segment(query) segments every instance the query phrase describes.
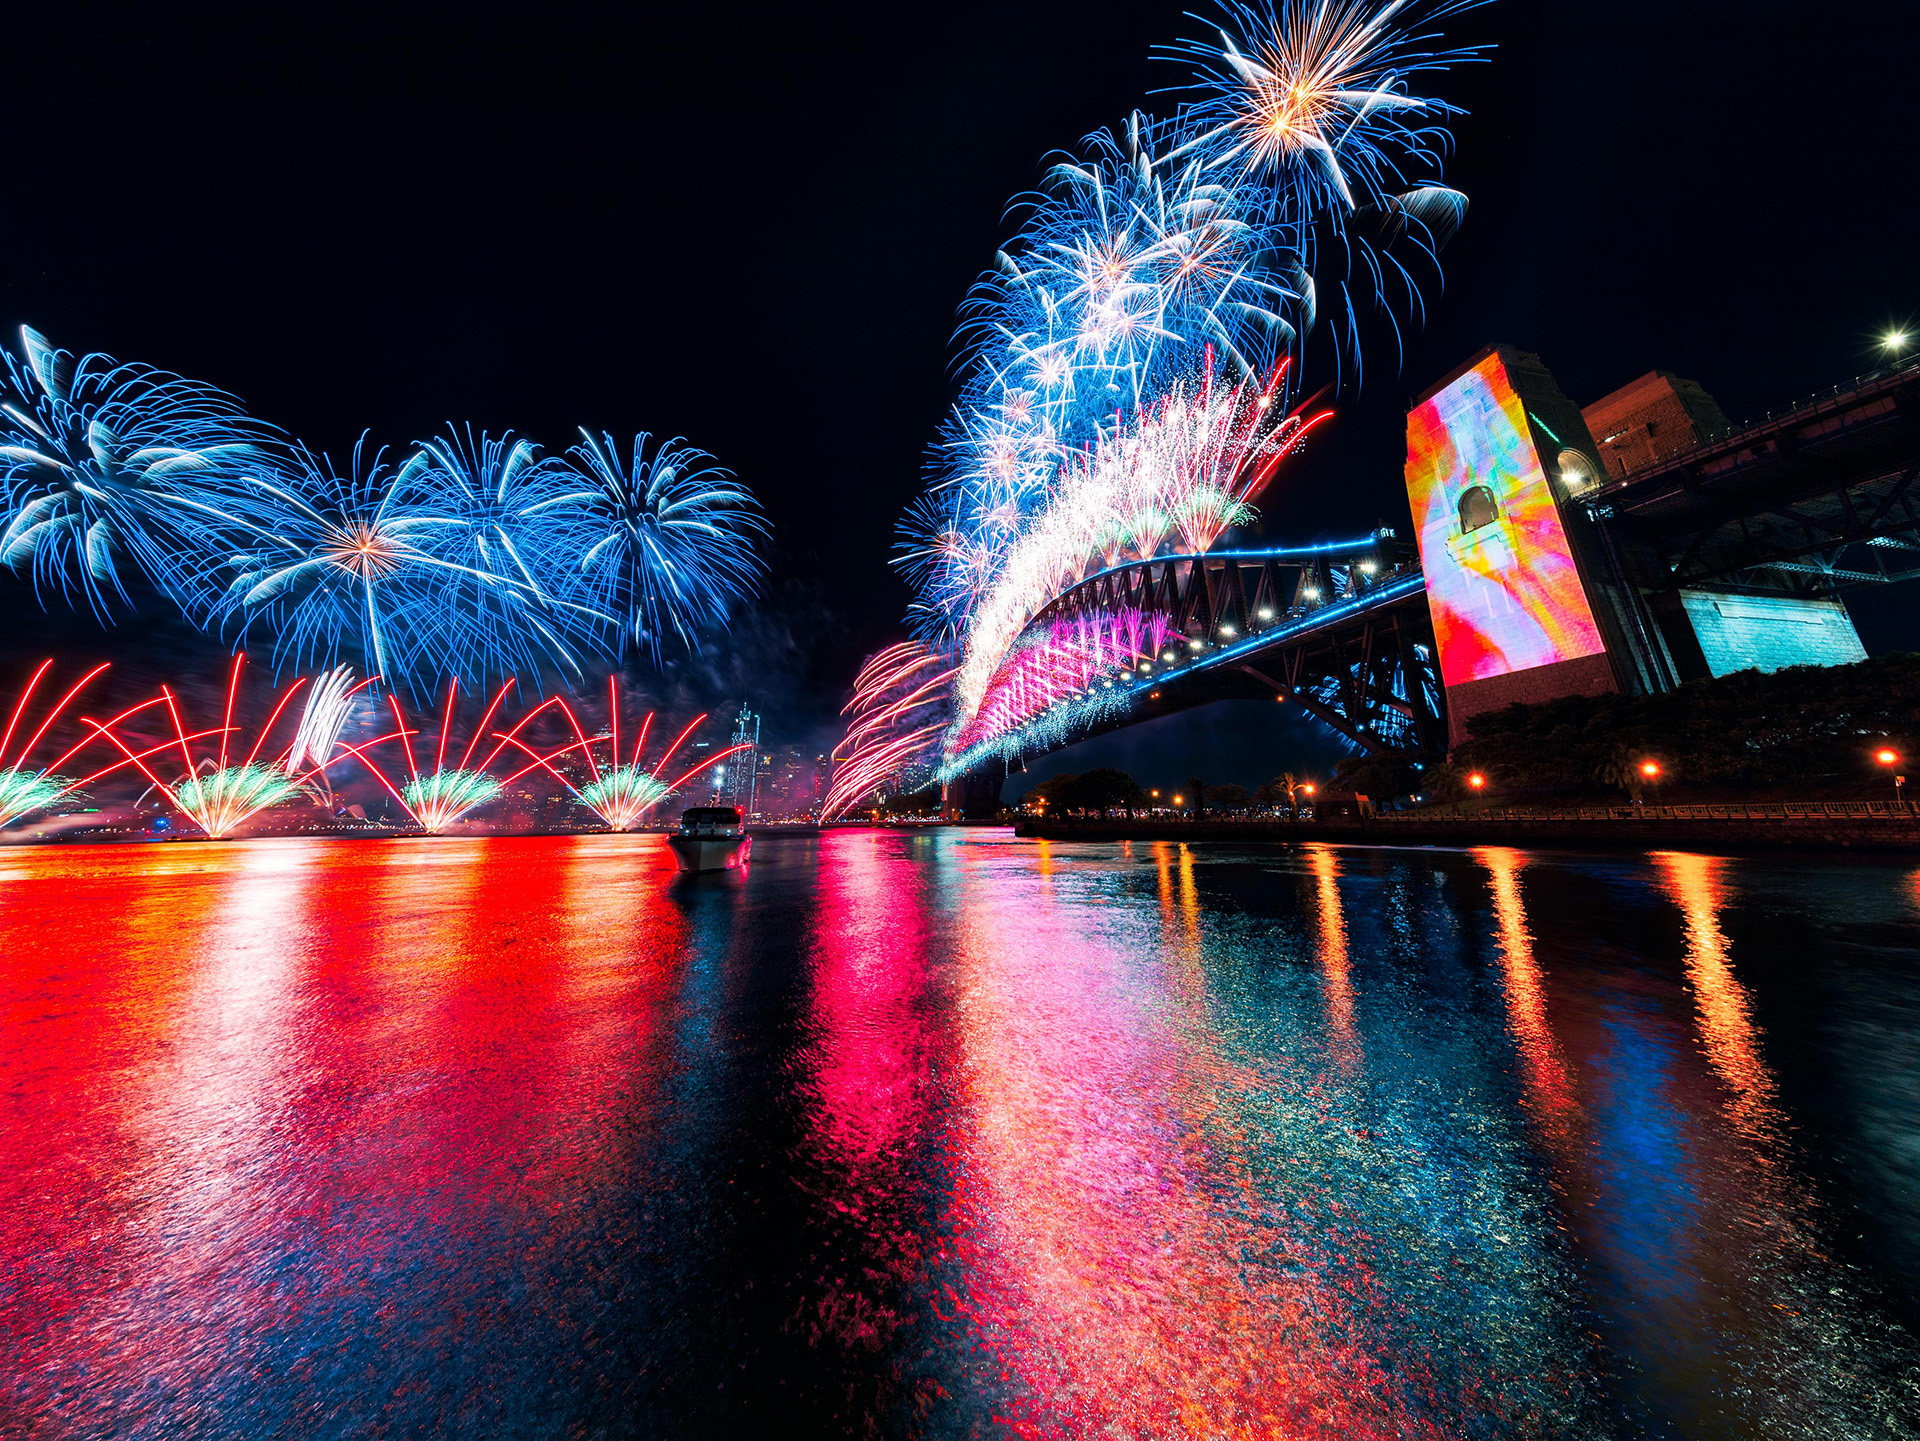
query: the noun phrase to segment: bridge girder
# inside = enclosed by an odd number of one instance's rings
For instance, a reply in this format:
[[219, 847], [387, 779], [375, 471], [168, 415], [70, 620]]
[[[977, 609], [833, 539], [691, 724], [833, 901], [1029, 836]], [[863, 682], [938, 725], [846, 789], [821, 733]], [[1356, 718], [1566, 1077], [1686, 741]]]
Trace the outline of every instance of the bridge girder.
[[1444, 697], [1420, 571], [1410, 549], [1384, 531], [1345, 545], [1163, 557], [1116, 566], [1069, 586], [1028, 624], [1030, 629], [1130, 610], [1166, 621], [1166, 641], [1147, 675], [1134, 678], [1126, 707], [1092, 722], [1065, 742], [1049, 738], [1020, 753], [1034, 756], [1136, 723], [1229, 698], [1293, 702], [1367, 754], [1436, 758], [1447, 749]]

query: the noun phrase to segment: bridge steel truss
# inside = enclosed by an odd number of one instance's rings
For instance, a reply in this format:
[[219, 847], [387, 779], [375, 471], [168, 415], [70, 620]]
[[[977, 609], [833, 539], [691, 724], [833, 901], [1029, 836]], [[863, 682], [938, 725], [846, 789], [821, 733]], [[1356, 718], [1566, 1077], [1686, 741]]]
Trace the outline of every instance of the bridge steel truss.
[[1162, 650], [1129, 684], [1129, 706], [1096, 723], [1072, 741], [1226, 698], [1291, 701], [1368, 754], [1437, 758], [1447, 749], [1443, 694], [1421, 572], [1409, 549], [1384, 530], [1357, 541], [1330, 545], [1162, 557], [1115, 566], [1074, 584], [1033, 618], [1028, 629], [1131, 610], [1165, 619], [1168, 635]]
[[1806, 405], [1647, 465], [1580, 495], [1580, 502], [1607, 528], [1650, 547], [1658, 557], [1654, 588], [1700, 586], [1807, 594], [1920, 578], [1920, 365], [1910, 364], [1854, 382]]

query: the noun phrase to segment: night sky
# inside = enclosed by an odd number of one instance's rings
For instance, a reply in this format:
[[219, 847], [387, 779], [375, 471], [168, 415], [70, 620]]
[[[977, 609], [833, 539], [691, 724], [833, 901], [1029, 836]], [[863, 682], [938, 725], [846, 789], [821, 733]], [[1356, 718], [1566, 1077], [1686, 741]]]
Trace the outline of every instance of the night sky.
[[[776, 740], [822, 735], [864, 653], [897, 637], [907, 592], [887, 566], [897, 514], [920, 488], [925, 449], [949, 396], [954, 310], [1004, 234], [1007, 201], [1038, 178], [1048, 151], [1121, 117], [1185, 74], [1150, 48], [1204, 30], [1176, 4], [1026, 4], [941, 7], [629, 7], [612, 19], [554, 9], [354, 22], [326, 6], [210, 18], [47, 6], [9, 16], [5, 49], [8, 221], [0, 230], [0, 324], [30, 323], [64, 346], [142, 360], [219, 384], [315, 447], [344, 452], [363, 429], [399, 448], [455, 419], [566, 448], [578, 426], [684, 434], [734, 468], [764, 500], [777, 530], [766, 606], [676, 683], [755, 702]], [[1582, 404], [1657, 366], [1700, 380], [1735, 420], [1759, 415], [1873, 365], [1875, 335], [1920, 313], [1912, 92], [1917, 8], [1907, 4], [1509, 3], [1455, 21], [1452, 37], [1498, 44], [1490, 59], [1432, 87], [1469, 108], [1447, 176], [1473, 203], [1402, 364], [1384, 327], [1369, 327], [1365, 384], [1263, 504], [1265, 534], [1292, 543], [1406, 522], [1400, 471], [1406, 398], [1493, 339], [1537, 351]], [[1261, 709], [1222, 707], [1067, 753], [1051, 769], [1118, 760], [1155, 777], [1227, 747], [1248, 782], [1334, 750]], [[1869, 650], [1916, 644], [1911, 596], [1853, 598]], [[34, 613], [6, 645], [137, 648], [149, 632], [136, 620], [110, 641]], [[222, 644], [202, 642], [203, 667], [218, 670]], [[156, 636], [191, 663], [192, 645]]]

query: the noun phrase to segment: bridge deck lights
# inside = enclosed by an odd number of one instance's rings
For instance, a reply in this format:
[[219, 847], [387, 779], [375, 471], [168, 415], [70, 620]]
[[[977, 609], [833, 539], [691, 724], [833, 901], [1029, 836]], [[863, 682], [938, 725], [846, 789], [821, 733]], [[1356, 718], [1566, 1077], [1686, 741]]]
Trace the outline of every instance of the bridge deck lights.
[[1257, 611], [1258, 618], [1262, 621], [1269, 621], [1274, 617], [1271, 608], [1263, 607]]
[[1230, 625], [1222, 625], [1219, 629], [1219, 633], [1223, 636], [1232, 637], [1236, 634], [1235, 628]]
[[1316, 585], [1303, 588], [1302, 595], [1309, 600], [1319, 599], [1320, 591]]

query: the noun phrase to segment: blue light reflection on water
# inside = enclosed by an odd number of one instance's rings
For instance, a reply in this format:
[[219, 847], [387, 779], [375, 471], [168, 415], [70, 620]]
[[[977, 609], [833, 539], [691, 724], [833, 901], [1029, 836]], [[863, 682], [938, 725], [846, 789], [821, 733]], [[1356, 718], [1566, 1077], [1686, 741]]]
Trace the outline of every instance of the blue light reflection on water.
[[1897, 862], [1367, 849], [1025, 844], [990, 830], [769, 840], [746, 875], [688, 883], [653, 837], [39, 849], [0, 854], [0, 1425], [52, 1435], [330, 1433], [849, 1435], [1830, 1436], [1914, 1434], [1914, 1285], [1920, 1278], [1920, 873]]

